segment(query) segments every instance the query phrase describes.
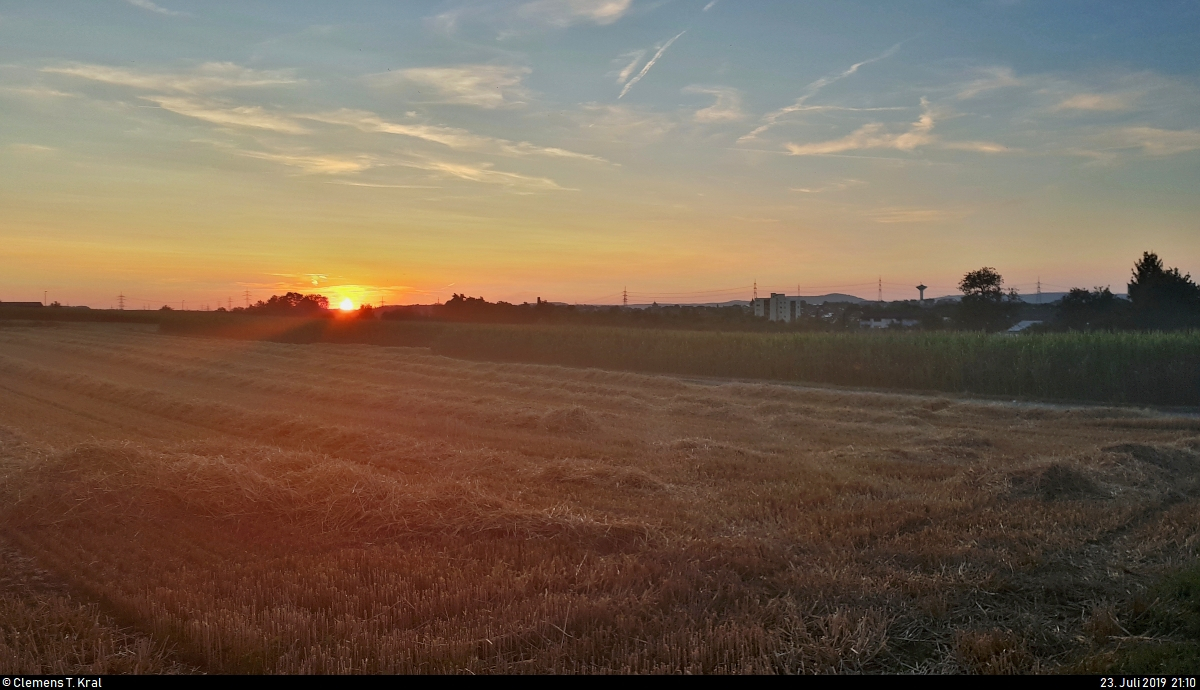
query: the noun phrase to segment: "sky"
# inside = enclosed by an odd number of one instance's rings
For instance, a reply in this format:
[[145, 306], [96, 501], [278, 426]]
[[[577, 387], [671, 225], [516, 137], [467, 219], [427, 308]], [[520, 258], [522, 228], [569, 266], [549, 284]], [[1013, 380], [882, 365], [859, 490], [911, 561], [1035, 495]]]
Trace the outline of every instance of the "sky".
[[108, 308], [124, 294], [126, 308], [235, 306], [291, 290], [372, 304], [431, 303], [461, 293], [496, 300], [619, 304], [626, 289], [631, 302], [708, 302], [762, 295], [842, 293], [913, 300], [919, 282], [933, 295], [952, 294], [964, 272], [990, 265], [1023, 294], [1103, 285], [1123, 294], [1134, 262], [1147, 250], [1195, 277], [1200, 264], [1200, 1], [1062, 1], [470, 0], [441, 2], [117, 0], [0, 2], [0, 301], [43, 300]]

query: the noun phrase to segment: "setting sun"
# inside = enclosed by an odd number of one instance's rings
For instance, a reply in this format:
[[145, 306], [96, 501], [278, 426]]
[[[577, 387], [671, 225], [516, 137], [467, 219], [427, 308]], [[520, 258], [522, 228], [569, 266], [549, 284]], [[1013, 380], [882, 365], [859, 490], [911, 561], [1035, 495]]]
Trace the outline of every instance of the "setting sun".
[[340, 310], [345, 311], [350, 311], [354, 309], [353, 301], [349, 298], [344, 298], [341, 302], [339, 306]]

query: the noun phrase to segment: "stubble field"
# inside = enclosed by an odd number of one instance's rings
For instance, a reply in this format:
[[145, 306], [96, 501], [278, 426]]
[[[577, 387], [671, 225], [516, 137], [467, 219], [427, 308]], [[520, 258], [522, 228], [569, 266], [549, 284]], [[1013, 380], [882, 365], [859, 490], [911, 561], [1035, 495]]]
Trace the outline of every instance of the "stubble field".
[[[48, 671], [361, 672], [1039, 672], [1094, 668], [1139, 634], [1138, 617], [1155, 608], [1147, 589], [1164, 574], [1194, 564], [1200, 543], [1200, 419], [1136, 409], [1030, 405], [450, 359], [419, 349], [326, 344], [296, 345], [169, 336], [132, 324], [43, 324], [0, 327], [0, 673]], [[1155, 644], [1192, 644], [1160, 635]]]

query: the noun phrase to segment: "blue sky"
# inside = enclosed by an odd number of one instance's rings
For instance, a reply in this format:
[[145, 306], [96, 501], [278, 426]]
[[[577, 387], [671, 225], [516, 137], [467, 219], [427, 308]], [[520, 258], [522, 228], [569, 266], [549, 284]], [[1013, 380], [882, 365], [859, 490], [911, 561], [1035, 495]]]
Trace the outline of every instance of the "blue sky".
[[256, 300], [289, 288], [377, 303], [428, 302], [460, 291], [490, 299], [612, 302], [625, 286], [640, 299], [695, 301], [747, 297], [747, 286], [810, 293], [838, 290], [870, 296], [882, 276], [887, 298], [910, 298], [918, 281], [949, 294], [962, 273], [988, 264], [1024, 293], [1040, 278], [1048, 290], [1107, 284], [1122, 292], [1133, 261], [1148, 249], [1187, 272], [1200, 273], [1200, 77], [1200, 3], [1004, 2], [819, 3], [602, 0], [317, 3], [104, 0], [88, 2], [0, 3], [0, 229], [9, 268], [0, 279], [0, 300], [49, 298], [104, 307], [124, 293], [136, 304], [183, 301], [214, 306], [250, 291]]

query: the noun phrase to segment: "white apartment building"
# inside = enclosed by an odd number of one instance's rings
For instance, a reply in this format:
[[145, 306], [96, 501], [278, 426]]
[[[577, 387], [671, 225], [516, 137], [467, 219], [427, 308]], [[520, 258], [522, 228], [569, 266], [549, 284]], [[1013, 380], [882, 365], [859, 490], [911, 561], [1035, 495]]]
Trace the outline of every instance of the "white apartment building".
[[765, 317], [770, 321], [792, 322], [803, 312], [800, 305], [801, 301], [798, 297], [790, 297], [781, 293], [771, 293], [770, 298], [758, 298], [753, 300], [754, 314], [758, 317]]

